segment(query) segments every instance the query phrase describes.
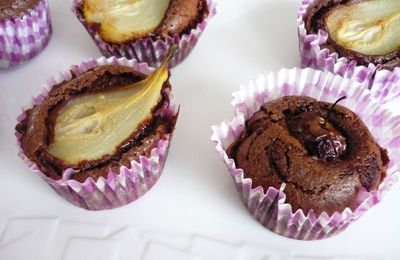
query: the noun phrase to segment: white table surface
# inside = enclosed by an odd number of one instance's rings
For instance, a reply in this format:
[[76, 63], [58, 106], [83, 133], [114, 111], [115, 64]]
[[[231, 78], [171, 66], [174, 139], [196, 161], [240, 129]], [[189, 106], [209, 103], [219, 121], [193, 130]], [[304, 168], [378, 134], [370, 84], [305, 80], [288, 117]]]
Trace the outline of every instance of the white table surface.
[[36, 259], [47, 260], [94, 259], [98, 260], [135, 259], [153, 260], [164, 259], [256, 259], [400, 259], [399, 235], [400, 231], [400, 185], [396, 185], [383, 201], [340, 235], [326, 240], [309, 242], [297, 241], [278, 236], [259, 225], [247, 212], [241, 202], [226, 168], [215, 152], [214, 145], [210, 140], [211, 126], [233, 116], [231, 93], [239, 89], [240, 84], [247, 84], [250, 79], [284, 67], [289, 68], [299, 66], [296, 14], [301, 0], [219, 0], [218, 13], [211, 22], [191, 55], [172, 72], [172, 82], [177, 102], [181, 104], [181, 112], [165, 169], [159, 181], [151, 191], [135, 202], [122, 208], [99, 212], [90, 212], [74, 206], [59, 196], [27, 167], [16, 155], [14, 128], [21, 107], [28, 104], [33, 96], [37, 95], [46, 79], [86, 59], [101, 55], [87, 33], [70, 11], [69, 0], [50, 0], [54, 33], [49, 46], [31, 62], [0, 73], [0, 260]]

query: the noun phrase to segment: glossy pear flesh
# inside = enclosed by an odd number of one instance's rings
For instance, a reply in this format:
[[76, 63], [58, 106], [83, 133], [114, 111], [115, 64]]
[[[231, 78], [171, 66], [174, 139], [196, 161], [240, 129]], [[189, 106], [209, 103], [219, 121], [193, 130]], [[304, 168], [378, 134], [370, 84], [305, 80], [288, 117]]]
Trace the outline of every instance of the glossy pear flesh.
[[151, 118], [153, 109], [157, 106], [161, 98], [161, 93], [162, 87], [168, 76], [168, 71], [166, 69], [156, 71], [153, 75], [144, 80], [126, 87], [99, 93], [88, 94], [80, 96], [71, 100], [58, 112], [55, 125], [53, 142], [49, 146], [49, 153], [55, 157], [58, 158], [71, 165], [75, 165], [82, 161], [89, 161], [101, 159], [104, 155], [111, 155], [116, 153], [118, 148], [133, 134], [144, 121]]
[[330, 36], [336, 43], [345, 48], [351, 50], [367, 55], [386, 55], [392, 52], [400, 49], [400, 0], [370, 0], [364, 1], [350, 5], [346, 5], [340, 6], [327, 14], [326, 22]]
[[162, 21], [169, 6], [169, 0], [85, 0], [83, 10], [85, 20], [90, 23], [99, 24], [100, 26], [100, 33], [104, 40], [114, 43], [121, 43], [130, 40], [134, 40], [146, 36], [151, 32], [155, 30]]

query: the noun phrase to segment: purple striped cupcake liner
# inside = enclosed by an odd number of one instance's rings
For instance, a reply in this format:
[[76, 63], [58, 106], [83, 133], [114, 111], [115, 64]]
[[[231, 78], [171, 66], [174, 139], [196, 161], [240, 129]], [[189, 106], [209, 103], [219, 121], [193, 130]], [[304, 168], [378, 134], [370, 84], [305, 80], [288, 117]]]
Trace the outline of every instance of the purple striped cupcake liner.
[[49, 6], [47, 0], [40, 0], [35, 8], [31, 9], [17, 17], [5, 19], [0, 21], [0, 69], [8, 68], [27, 61], [31, 59], [41, 52], [48, 44], [52, 31], [49, 9]]
[[114, 44], [104, 41], [100, 35], [89, 26], [82, 15], [78, 12], [78, 8], [81, 4], [83, 0], [73, 0], [72, 10], [91, 36], [102, 54], [107, 57], [111, 56], [120, 57], [125, 57], [129, 59], [135, 59], [141, 62], [147, 63], [153, 67], [158, 67], [164, 59], [170, 47], [175, 44], [178, 45], [178, 51], [171, 60], [170, 66], [174, 67], [182, 62], [190, 53], [198, 41], [210, 20], [216, 13], [216, 3], [211, 0], [207, 0], [207, 4], [209, 12], [208, 16], [201, 21], [197, 26], [188, 33], [178, 36], [154, 40], [149, 37], [147, 38], [124, 44]]
[[373, 96], [380, 99], [382, 103], [386, 103], [395, 99], [400, 96], [400, 68], [396, 68], [392, 71], [384, 70], [377, 71], [374, 82], [372, 90], [373, 92]]
[[[283, 69], [276, 73], [270, 73], [267, 77], [261, 76], [256, 81], [251, 81], [249, 85], [241, 87], [240, 91], [233, 94], [234, 98], [233, 104], [236, 115], [233, 120], [212, 127], [213, 133], [211, 139], [216, 145], [216, 149], [228, 168], [243, 202], [252, 216], [265, 227], [280, 235], [295, 239], [306, 240], [316, 240], [330, 237], [341, 232], [350, 224], [358, 219], [369, 209], [381, 201], [383, 196], [398, 179], [400, 167], [396, 160], [400, 158], [400, 116], [395, 116], [381, 106], [380, 97], [373, 97], [372, 92], [360, 86], [361, 84], [328, 72], [317, 71], [312, 69]], [[323, 101], [334, 102], [339, 97], [346, 95], [347, 97], [342, 104], [358, 114], [381, 146], [387, 149], [391, 160], [387, 172], [387, 176], [376, 191], [369, 192], [362, 190], [358, 195], [357, 201], [358, 207], [353, 211], [348, 207], [342, 212], [336, 212], [329, 216], [325, 211], [319, 216], [310, 211], [307, 215], [300, 209], [293, 213], [291, 205], [286, 203], [285, 183], [278, 189], [271, 187], [265, 191], [261, 186], [256, 187], [252, 186], [252, 180], [244, 177], [243, 169], [236, 168], [234, 160], [228, 157], [226, 150], [240, 135], [245, 127], [245, 121], [258, 110], [263, 103], [288, 95], [300, 95], [309, 96]]]
[[[338, 53], [334, 52], [331, 53], [328, 49], [322, 46], [327, 42], [328, 34], [325, 30], [319, 30], [317, 34], [308, 34], [305, 25], [306, 14], [308, 7], [316, 0], [303, 0], [297, 18], [299, 41], [299, 46], [301, 58], [301, 65], [304, 69], [308, 67], [328, 71], [346, 78], [348, 78], [361, 83], [363, 86], [370, 87], [377, 81], [384, 81], [392, 77], [393, 72], [386, 70], [380, 70], [378, 65], [370, 64], [367, 66], [358, 66], [354, 60], [349, 60], [344, 57], [339, 57]], [[375, 78], [379, 74], [379, 79]]]
[[[130, 167], [121, 167], [119, 172], [109, 172], [106, 178], [101, 177], [96, 181], [90, 177], [83, 183], [70, 179], [74, 173], [74, 169], [65, 169], [60, 180], [55, 180], [48, 177], [40, 171], [39, 167], [26, 156], [20, 146], [21, 135], [16, 133], [18, 144], [18, 154], [30, 168], [34, 172], [50, 185], [57, 193], [75, 205], [88, 210], [99, 210], [110, 209], [122, 206], [136, 200], [142, 196], [153, 187], [161, 175], [167, 156], [172, 134], [166, 134], [151, 151], [150, 156], [140, 156], [138, 160], [132, 160]], [[118, 59], [114, 57], [108, 58], [103, 57], [96, 60], [92, 59], [77, 65], [72, 66], [70, 71], [61, 72], [57, 77], [50, 78], [44, 86], [42, 93], [33, 99], [30, 108], [42, 102], [48, 97], [48, 93], [52, 87], [62, 82], [70, 80], [74, 77], [90, 69], [100, 65], [122, 65], [131, 67], [136, 71], [146, 74], [149, 74], [155, 70], [144, 63], [139, 63], [135, 60], [128, 60], [124, 58]], [[170, 101], [161, 115], [167, 118], [171, 118], [177, 115], [178, 109], [174, 102], [170, 93]], [[22, 114], [16, 119], [19, 123], [27, 116], [25, 111], [29, 108], [24, 108]]]

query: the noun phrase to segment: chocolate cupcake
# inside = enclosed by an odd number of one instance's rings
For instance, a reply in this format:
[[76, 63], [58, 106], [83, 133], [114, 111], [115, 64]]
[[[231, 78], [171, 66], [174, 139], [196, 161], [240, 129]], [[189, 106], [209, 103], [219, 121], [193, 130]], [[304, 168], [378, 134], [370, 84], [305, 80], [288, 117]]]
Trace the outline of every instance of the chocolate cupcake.
[[29, 60], [33, 58], [47, 46], [51, 33], [51, 25], [47, 0], [5, 0], [0, 2], [0, 68], [7, 68]]
[[[234, 94], [235, 119], [214, 127], [212, 139], [216, 144], [216, 149], [228, 168], [243, 202], [252, 216], [265, 227], [276, 233], [290, 238], [306, 240], [323, 239], [339, 233], [381, 200], [383, 195], [398, 179], [397, 174], [400, 167], [395, 161], [388, 159], [400, 157], [400, 117], [395, 117], [383, 107], [381, 101], [386, 89], [379, 93], [369, 91], [356, 82], [330, 73], [308, 69], [294, 69], [280, 71], [258, 79]], [[332, 103], [344, 96], [348, 96], [338, 105]]]
[[[361, 82], [367, 80], [367, 86], [373, 85], [374, 73], [380, 70], [387, 70], [391, 71], [400, 66], [400, 41], [398, 35], [400, 31], [399, 22], [400, 5], [398, 1], [386, 0], [382, 1], [352, 0], [305, 0], [299, 14], [299, 32], [303, 66], [311, 66], [336, 72], [343, 76], [347, 74], [354, 74], [355, 67], [359, 66], [355, 79]], [[343, 63], [332, 68], [336, 62]]]
[[284, 182], [287, 203], [291, 204], [294, 211], [300, 209], [307, 214], [312, 209], [318, 216], [323, 212], [330, 214], [343, 211], [347, 207], [353, 210], [357, 207], [356, 199], [360, 189], [364, 188], [368, 191], [376, 190], [385, 176], [388, 163], [387, 151], [381, 148], [360, 118], [347, 108], [325, 102], [320, 102], [310, 97], [298, 96], [287, 96], [266, 103], [261, 106], [260, 110], [246, 121], [246, 129], [239, 138], [228, 149], [227, 153], [230, 158], [234, 159], [236, 166], [243, 169], [245, 178], [251, 178], [254, 186], [260, 186], [267, 190], [270, 186], [279, 189]]
[[108, 209], [124, 205], [138, 198], [153, 186], [161, 174], [170, 141], [177, 117], [177, 113], [170, 96], [171, 87], [168, 81], [169, 76], [166, 63], [149, 76], [150, 70], [145, 64], [141, 64], [115, 59], [91, 61], [74, 68], [69, 79], [64, 79], [52, 85], [48, 93], [39, 97], [32, 108], [25, 111], [16, 127], [22, 157], [29, 160], [31, 167], [59, 193], [78, 206], [92, 210]]
[[171, 66], [175, 66], [188, 56], [201, 34], [209, 20], [215, 13], [215, 5], [209, 0], [188, 0], [140, 1], [126, 1], [122, 4], [111, 1], [75, 0], [73, 4], [73, 10], [79, 19], [91, 35], [102, 53], [106, 56], [111, 56], [131, 58], [136, 59], [141, 62], [145, 62], [152, 66], [158, 66], [165, 57], [167, 51], [171, 45], [176, 44], [179, 46], [179, 51], [174, 57], [171, 62]]

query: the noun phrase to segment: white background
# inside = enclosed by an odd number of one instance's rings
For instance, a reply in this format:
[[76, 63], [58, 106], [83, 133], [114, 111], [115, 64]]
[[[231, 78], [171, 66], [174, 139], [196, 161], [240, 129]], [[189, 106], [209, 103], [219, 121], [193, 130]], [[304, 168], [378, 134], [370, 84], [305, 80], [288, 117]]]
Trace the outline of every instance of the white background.
[[267, 259], [286, 255], [283, 259], [303, 259], [313, 256], [317, 259], [336, 256], [361, 259], [400, 259], [400, 249], [398, 245], [400, 229], [400, 186], [396, 185], [383, 201], [341, 234], [333, 238], [320, 241], [307, 242], [297, 241], [278, 236], [263, 228], [249, 215], [239, 199], [227, 170], [215, 151], [214, 145], [210, 140], [212, 125], [233, 117], [231, 93], [238, 90], [241, 84], [247, 84], [250, 79], [272, 71], [299, 66], [296, 14], [301, 0], [230, 0], [219, 1], [217, 16], [213, 18], [192, 54], [179, 66], [172, 71], [172, 83], [177, 103], [181, 103], [181, 112], [165, 169], [159, 181], [151, 191], [134, 203], [118, 209], [99, 212], [90, 212], [74, 206], [59, 196], [27, 167], [16, 155], [14, 128], [21, 107], [29, 104], [31, 97], [37, 95], [46, 79], [87, 59], [101, 55], [85, 30], [70, 11], [69, 0], [51, 0], [50, 4], [54, 33], [49, 45], [40, 55], [28, 63], [9, 70], [0, 71], [0, 260], [39, 259], [213, 259], [247, 259], [252, 255], [252, 259]]

